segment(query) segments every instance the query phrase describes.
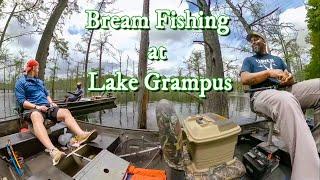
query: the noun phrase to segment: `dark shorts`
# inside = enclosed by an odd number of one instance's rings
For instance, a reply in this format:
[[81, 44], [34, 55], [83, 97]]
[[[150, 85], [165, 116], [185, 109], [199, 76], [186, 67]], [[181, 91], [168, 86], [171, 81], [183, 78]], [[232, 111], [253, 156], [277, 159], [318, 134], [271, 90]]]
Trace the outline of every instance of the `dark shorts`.
[[35, 109], [29, 110], [25, 110], [23, 113], [23, 118], [25, 121], [32, 122], [31, 120], [31, 116], [32, 112], [37, 111], [41, 113], [44, 119], [44, 120], [48, 119], [54, 122], [57, 122], [57, 113], [59, 109], [59, 107], [50, 107], [47, 112], [42, 112], [39, 110]]

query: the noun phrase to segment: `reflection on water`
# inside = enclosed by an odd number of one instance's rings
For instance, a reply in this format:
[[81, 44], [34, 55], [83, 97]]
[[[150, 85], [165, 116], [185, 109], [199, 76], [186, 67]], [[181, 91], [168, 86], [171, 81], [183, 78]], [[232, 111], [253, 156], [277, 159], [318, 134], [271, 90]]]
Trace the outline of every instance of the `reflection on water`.
[[[131, 101], [129, 102], [116, 102], [117, 107], [112, 109], [106, 109], [102, 111], [91, 113], [85, 116], [78, 117], [76, 118], [80, 119], [95, 123], [100, 123], [104, 125], [109, 126], [127, 128], [137, 128], [137, 118], [138, 116], [136, 106], [136, 102]], [[238, 119], [242, 117], [254, 117], [254, 114], [250, 111], [249, 98], [245, 95], [239, 95], [229, 94], [229, 117], [232, 119]], [[176, 111], [180, 119], [183, 119], [191, 115], [202, 113], [202, 107], [197, 103], [191, 102], [189, 103], [173, 102]], [[0, 93], [0, 117], [7, 117], [16, 113], [14, 111], [15, 105], [15, 97], [13, 93], [5, 93], [7, 94]], [[157, 124], [156, 120], [155, 109], [157, 101], [148, 103], [148, 108], [147, 115], [148, 119], [147, 124], [148, 129], [157, 129]], [[63, 94], [59, 94], [57, 95], [63, 97]]]

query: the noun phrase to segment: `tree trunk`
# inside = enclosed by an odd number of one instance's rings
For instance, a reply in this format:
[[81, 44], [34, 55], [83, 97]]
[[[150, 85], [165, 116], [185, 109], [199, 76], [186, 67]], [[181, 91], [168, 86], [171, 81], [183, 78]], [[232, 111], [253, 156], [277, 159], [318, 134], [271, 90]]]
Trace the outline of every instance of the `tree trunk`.
[[59, 1], [53, 12], [50, 17], [43, 32], [37, 51], [36, 55], [36, 59], [39, 63], [39, 78], [43, 80], [44, 80], [45, 71], [46, 65], [47, 56], [49, 55], [49, 48], [50, 44], [56, 24], [57, 24], [64, 10], [67, 6], [68, 0], [59, 0]]
[[[224, 74], [222, 58], [220, 45], [218, 35], [216, 31], [208, 30], [203, 30], [203, 34], [205, 45], [204, 43], [205, 48], [206, 70], [206, 78], [224, 78]], [[219, 114], [228, 117], [228, 103], [226, 94], [221, 92], [208, 92], [207, 97], [204, 101], [204, 112], [211, 112]], [[207, 4], [205, 0], [198, 0], [198, 4], [203, 12], [205, 16], [211, 16], [211, 13]]]
[[[93, 36], [94, 30], [91, 30], [91, 31], [88, 43], [86, 54], [84, 68], [85, 66], [84, 71], [85, 71], [84, 80], [84, 96], [88, 95], [87, 94], [87, 79], [88, 69], [89, 53], [91, 45], [92, 38]], [[103, 0], [100, 5], [98, 12], [100, 13], [101, 10], [104, 3], [104, 0]]]
[[118, 69], [120, 69], [120, 73], [122, 73], [122, 67], [121, 69], [122, 65], [122, 55], [120, 53], [119, 58], [119, 62], [120, 66], [119, 64], [120, 68]]
[[52, 99], [56, 98], [55, 97], [55, 91], [54, 93], [55, 85], [55, 79], [56, 75], [57, 63], [57, 58], [54, 63], [53, 73], [52, 82], [52, 87], [51, 92], [52, 90], [51, 95]]
[[13, 15], [18, 4], [16, 2], [14, 6], [14, 7], [11, 12], [6, 23], [3, 31], [1, 36], [0, 43], [0, 49], [1, 51], [3, 40], [4, 42], [4, 39], [6, 32], [7, 29]]
[[4, 98], [5, 96], [6, 82], [6, 66], [4, 62], [3, 75], [3, 86]]
[[87, 94], [87, 76], [88, 70], [86, 69], [88, 69], [89, 53], [91, 45], [92, 37], [93, 37], [93, 33], [94, 31], [92, 30], [90, 35], [87, 48], [85, 60], [84, 69], [85, 73], [84, 71], [85, 75], [84, 73], [84, 96], [88, 95]]
[[[149, 31], [147, 30], [142, 30], [141, 33], [140, 46], [139, 57], [138, 76], [140, 84], [138, 95], [137, 106], [138, 104], [138, 128], [145, 129], [147, 128], [146, 119], [147, 121], [147, 114], [148, 92], [145, 87], [144, 83], [144, 79], [146, 75], [147, 69], [147, 54], [149, 46]], [[149, 18], [149, 0], [144, 0], [143, 3], [143, 16]]]
[[[70, 91], [70, 86], [71, 86], [70, 82], [68, 87], [69, 76], [70, 66], [70, 62], [67, 62], [67, 74], [66, 72], [67, 75], [66, 80], [66, 84], [65, 89], [66, 87], [66, 92], [69, 91]], [[71, 80], [71, 77], [70, 78]]]
[[103, 43], [100, 44], [100, 49], [99, 64], [99, 75], [98, 84], [100, 88], [101, 86], [101, 78], [102, 72], [101, 74], [102, 68], [102, 59], [103, 47]]

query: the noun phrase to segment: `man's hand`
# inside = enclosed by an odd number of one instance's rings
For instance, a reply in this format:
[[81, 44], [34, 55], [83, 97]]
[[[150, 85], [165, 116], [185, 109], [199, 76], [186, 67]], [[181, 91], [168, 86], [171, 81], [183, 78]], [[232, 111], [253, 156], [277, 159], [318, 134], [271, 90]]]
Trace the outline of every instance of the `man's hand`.
[[47, 112], [48, 108], [47, 107], [42, 105], [43, 106], [36, 106], [36, 109], [40, 110], [42, 112]]
[[286, 70], [283, 72], [286, 74], [286, 78], [281, 80], [281, 83], [280, 84], [284, 86], [292, 85], [293, 81], [293, 75]]
[[267, 71], [269, 72], [269, 77], [275, 78], [281, 81], [283, 81], [287, 78], [288, 74], [287, 74], [283, 71], [279, 69], [272, 69]]
[[59, 106], [55, 103], [53, 102], [49, 104], [51, 105], [49, 106], [55, 107]]

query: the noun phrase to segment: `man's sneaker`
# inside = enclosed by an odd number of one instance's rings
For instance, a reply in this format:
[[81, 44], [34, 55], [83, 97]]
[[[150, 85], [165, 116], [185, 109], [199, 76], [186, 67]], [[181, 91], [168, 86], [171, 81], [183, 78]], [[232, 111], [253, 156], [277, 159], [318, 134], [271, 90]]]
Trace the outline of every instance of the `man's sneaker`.
[[73, 146], [79, 146], [85, 143], [89, 142], [93, 140], [97, 137], [98, 134], [96, 130], [93, 130], [89, 132], [85, 132], [85, 134], [83, 135], [77, 135], [70, 140], [70, 145]]
[[59, 163], [61, 159], [63, 159], [66, 155], [65, 153], [61, 151], [56, 148], [54, 148], [50, 150], [48, 149], [47, 149], [44, 151], [49, 152], [50, 156], [51, 156], [52, 160], [54, 166], [58, 164]]

